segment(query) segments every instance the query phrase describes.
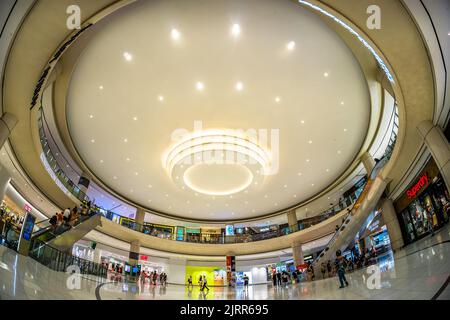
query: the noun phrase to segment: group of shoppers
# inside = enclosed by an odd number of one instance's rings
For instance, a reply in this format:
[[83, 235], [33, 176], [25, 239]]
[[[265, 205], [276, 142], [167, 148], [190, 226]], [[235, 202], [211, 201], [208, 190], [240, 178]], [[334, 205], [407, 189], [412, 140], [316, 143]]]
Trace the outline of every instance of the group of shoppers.
[[58, 233], [61, 229], [65, 229], [73, 227], [76, 223], [80, 217], [90, 215], [91, 210], [90, 201], [86, 204], [81, 204], [80, 206], [76, 206], [71, 209], [67, 207], [64, 211], [55, 213], [50, 219], [49, 222], [51, 225], [54, 233]]
[[290, 283], [299, 283], [302, 277], [301, 271], [295, 270], [294, 271], [290, 273], [287, 271], [278, 272], [274, 271], [272, 274], [272, 282], [274, 287], [277, 286], [286, 286]]
[[151, 286], [152, 285], [157, 285], [158, 281], [161, 286], [166, 286], [167, 284], [167, 275], [165, 272], [161, 272], [159, 275], [156, 270], [149, 273], [145, 271], [142, 271], [140, 277], [141, 275], [141, 281], [144, 282], [145, 282], [147, 278]]

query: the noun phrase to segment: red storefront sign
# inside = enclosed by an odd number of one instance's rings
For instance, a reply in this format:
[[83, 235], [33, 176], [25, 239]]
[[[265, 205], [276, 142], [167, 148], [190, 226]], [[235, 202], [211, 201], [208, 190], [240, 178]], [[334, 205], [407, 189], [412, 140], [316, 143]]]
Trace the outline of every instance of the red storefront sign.
[[141, 255], [139, 260], [144, 261], [148, 261], [148, 256], [144, 255]]
[[24, 205], [24, 210], [27, 212], [31, 212], [32, 210], [32, 208], [27, 204]]
[[415, 198], [420, 190], [421, 190], [429, 184], [429, 179], [427, 173], [424, 173], [419, 179], [415, 185], [406, 191], [406, 195], [407, 195], [409, 199], [411, 199]]

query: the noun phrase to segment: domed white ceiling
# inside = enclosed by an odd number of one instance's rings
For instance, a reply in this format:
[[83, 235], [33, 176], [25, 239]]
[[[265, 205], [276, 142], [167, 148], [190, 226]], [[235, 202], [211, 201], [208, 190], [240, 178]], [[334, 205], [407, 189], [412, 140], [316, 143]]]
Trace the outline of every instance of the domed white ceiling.
[[[341, 39], [317, 16], [288, 0], [201, 1], [165, 0], [138, 2], [107, 18], [105, 26], [96, 33], [78, 61], [70, 83], [67, 99], [67, 116], [71, 136], [80, 155], [95, 175], [114, 190], [137, 204], [172, 215], [195, 219], [239, 219], [259, 216], [288, 207], [311, 197], [327, 187], [341, 175], [354, 159], [365, 137], [369, 121], [370, 105], [367, 86], [357, 61]], [[233, 189], [235, 184], [247, 183], [256, 171], [239, 176], [240, 169], [233, 171], [216, 168], [192, 169], [189, 175], [189, 187], [169, 175], [164, 165], [164, 157], [174, 144], [173, 133], [181, 129], [192, 133], [195, 121], [201, 121], [202, 129], [253, 129], [279, 133], [279, 147], [274, 150], [279, 161], [279, 171], [238, 191], [224, 195], [208, 194], [196, 191], [218, 188]]]

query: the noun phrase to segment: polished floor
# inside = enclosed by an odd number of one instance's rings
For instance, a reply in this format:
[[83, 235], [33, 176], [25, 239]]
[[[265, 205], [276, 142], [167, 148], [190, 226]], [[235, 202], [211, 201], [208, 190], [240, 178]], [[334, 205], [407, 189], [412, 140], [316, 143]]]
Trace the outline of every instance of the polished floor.
[[55, 272], [44, 267], [30, 258], [26, 258], [0, 245], [0, 299], [105, 299], [119, 300], [134, 299], [140, 300], [153, 299], [204, 300], [303, 299], [406, 299], [439, 299], [450, 300], [450, 225], [447, 225], [433, 237], [429, 236], [394, 254], [390, 253], [378, 262], [380, 273], [379, 281], [371, 274], [374, 270], [363, 269], [347, 275], [350, 285], [343, 289], [339, 289], [337, 277], [284, 287], [273, 287], [269, 285], [251, 285], [247, 291], [242, 288], [213, 288], [207, 293], [203, 293], [197, 288], [190, 290], [178, 285], [169, 285], [165, 287], [111, 282], [107, 280], [82, 276], [79, 289], [69, 289], [71, 282], [67, 274]]

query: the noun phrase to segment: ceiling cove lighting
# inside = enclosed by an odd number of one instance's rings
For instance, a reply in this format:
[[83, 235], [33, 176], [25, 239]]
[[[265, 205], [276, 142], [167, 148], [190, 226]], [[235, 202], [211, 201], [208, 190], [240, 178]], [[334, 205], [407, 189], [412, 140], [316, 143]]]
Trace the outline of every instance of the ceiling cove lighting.
[[339, 24], [358, 39], [369, 51], [373, 56], [376, 60], [381, 68], [385, 73], [390, 82], [394, 84], [394, 79], [388, 68], [383, 60], [377, 53], [369, 43], [360, 35], [356, 31], [343, 21], [316, 5], [304, 0], [297, 0], [301, 4], [307, 6], [334, 20], [335, 22]]
[[[171, 180], [179, 186], [187, 186], [194, 191], [199, 193], [216, 196], [230, 195], [245, 190], [253, 184], [257, 185], [265, 179], [264, 175], [269, 175], [272, 163], [272, 156], [271, 151], [264, 148], [241, 132], [222, 129], [210, 129], [189, 134], [170, 147], [162, 157], [162, 164]], [[217, 177], [208, 179], [201, 178], [202, 176]], [[221, 179], [224, 175], [229, 179]], [[257, 171], [264, 173], [257, 175]]]

